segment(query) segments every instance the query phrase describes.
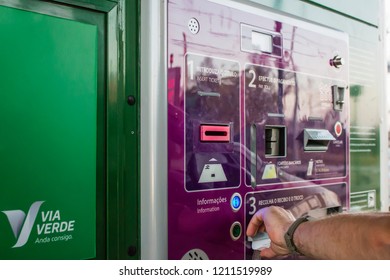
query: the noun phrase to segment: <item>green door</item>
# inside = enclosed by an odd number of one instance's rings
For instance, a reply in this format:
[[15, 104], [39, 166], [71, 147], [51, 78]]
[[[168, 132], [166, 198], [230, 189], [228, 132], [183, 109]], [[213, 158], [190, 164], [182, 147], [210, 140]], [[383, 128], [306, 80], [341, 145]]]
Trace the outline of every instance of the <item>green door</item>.
[[[85, 259], [106, 257], [105, 240], [106, 224], [104, 217], [106, 168], [105, 159], [105, 110], [106, 102], [105, 91], [104, 14], [96, 11], [36, 1], [1, 1], [0, 12], [0, 179], [0, 259]], [[24, 2], [23, 6], [12, 2]]]

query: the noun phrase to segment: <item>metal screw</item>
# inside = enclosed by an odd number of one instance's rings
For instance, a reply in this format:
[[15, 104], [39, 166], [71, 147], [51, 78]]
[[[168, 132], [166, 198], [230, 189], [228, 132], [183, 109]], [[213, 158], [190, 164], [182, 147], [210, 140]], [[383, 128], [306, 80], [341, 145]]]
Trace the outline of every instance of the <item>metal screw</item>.
[[132, 106], [133, 105], [134, 105], [136, 101], [134, 96], [133, 95], [129, 95], [127, 99], [127, 103]]
[[137, 250], [136, 246], [129, 246], [127, 252], [129, 256], [135, 256], [137, 254]]

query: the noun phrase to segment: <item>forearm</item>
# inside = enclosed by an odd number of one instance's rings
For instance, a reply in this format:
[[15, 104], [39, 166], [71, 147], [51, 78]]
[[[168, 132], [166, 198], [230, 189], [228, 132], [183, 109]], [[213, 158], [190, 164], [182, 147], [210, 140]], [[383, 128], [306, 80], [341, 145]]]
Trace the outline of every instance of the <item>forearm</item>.
[[390, 214], [386, 213], [387, 214], [367, 215], [362, 214], [356, 215], [343, 215], [343, 214], [320, 220], [307, 222], [300, 225], [295, 232], [294, 237], [294, 242], [300, 252], [309, 257], [317, 259], [390, 259]]

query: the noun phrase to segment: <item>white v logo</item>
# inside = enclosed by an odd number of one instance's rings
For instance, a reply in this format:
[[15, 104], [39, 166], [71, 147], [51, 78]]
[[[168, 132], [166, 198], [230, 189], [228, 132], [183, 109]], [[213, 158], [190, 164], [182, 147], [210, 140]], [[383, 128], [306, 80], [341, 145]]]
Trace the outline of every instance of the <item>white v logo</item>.
[[21, 210], [17, 210], [1, 211], [6, 215], [8, 219], [15, 237], [17, 241], [13, 248], [21, 247], [25, 245], [27, 242], [34, 224], [40, 207], [45, 201], [35, 201], [31, 206], [26, 217], [25, 213]]

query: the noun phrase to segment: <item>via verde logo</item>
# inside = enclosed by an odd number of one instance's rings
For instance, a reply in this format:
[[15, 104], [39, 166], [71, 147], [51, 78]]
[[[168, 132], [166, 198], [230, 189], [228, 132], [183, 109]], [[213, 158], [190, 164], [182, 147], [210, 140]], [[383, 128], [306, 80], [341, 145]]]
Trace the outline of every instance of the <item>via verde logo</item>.
[[17, 239], [16, 243], [12, 248], [16, 248], [24, 246], [27, 242], [30, 236], [32, 230], [40, 208], [44, 201], [36, 201], [31, 205], [27, 215], [21, 210], [15, 210], [1, 211], [6, 215], [8, 219], [15, 237]]
[[[37, 244], [43, 244], [51, 242], [68, 241], [73, 239], [72, 233], [74, 230], [75, 220], [61, 220], [61, 210], [57, 210], [39, 211], [44, 201], [36, 201], [31, 205], [27, 214], [21, 210], [8, 210], [2, 211], [7, 217], [16, 240], [15, 245], [11, 248], [16, 248], [24, 246], [28, 241], [32, 232], [36, 229], [35, 234], [37, 237], [34, 243]], [[39, 213], [41, 217], [38, 219]]]

